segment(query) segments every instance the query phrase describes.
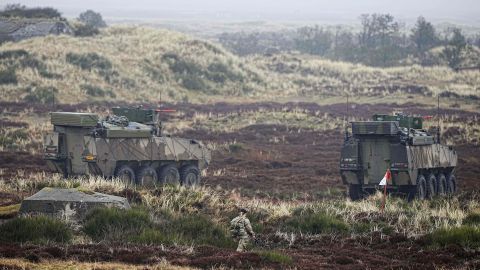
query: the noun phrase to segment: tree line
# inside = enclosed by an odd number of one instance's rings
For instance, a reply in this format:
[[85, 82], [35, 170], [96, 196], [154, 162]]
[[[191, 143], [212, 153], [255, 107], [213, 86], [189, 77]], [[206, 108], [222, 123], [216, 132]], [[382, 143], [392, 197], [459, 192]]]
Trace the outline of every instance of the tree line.
[[[406, 64], [413, 61], [422, 65], [436, 65], [441, 61], [453, 68], [458, 68], [462, 62], [462, 58], [467, 50], [480, 46], [480, 35], [468, 39], [459, 28], [453, 28], [444, 33], [439, 33], [431, 23], [422, 17], [418, 18], [413, 28], [407, 31], [404, 25], [399, 22], [390, 14], [365, 14], [360, 17], [360, 28], [356, 31], [340, 26], [335, 27], [307, 26], [299, 28], [293, 31], [276, 32], [238, 33], [224, 33], [219, 36], [219, 42], [239, 55], [258, 54], [280, 51], [297, 51], [304, 53], [321, 56], [332, 59], [364, 64], [374, 66], [392, 66]], [[431, 50], [437, 47], [442, 47], [438, 54], [432, 54]]]

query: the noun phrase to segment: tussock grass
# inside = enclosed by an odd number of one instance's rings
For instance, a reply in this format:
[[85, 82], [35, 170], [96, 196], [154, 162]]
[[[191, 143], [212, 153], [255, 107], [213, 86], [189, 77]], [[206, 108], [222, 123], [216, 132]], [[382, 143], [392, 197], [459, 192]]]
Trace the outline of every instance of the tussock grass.
[[0, 240], [7, 242], [18, 242], [22, 243], [26, 242], [37, 243], [46, 243], [50, 242], [67, 243], [71, 241], [73, 235], [71, 230], [67, 224], [57, 219], [44, 216], [36, 216], [34, 217], [21, 217], [10, 220], [0, 226]]
[[157, 270], [185, 270], [196, 269], [198, 268], [194, 268], [179, 266], [172, 265], [165, 260], [163, 260], [153, 265], [137, 265], [106, 262], [90, 262], [68, 261], [47, 260], [45, 261], [33, 263], [23, 259], [2, 258], [0, 265], [0, 269], [26, 269], [49, 270], [89, 270], [93, 269], [112, 270], [142, 270], [146, 269]]
[[265, 260], [271, 263], [278, 263], [284, 265], [290, 265], [293, 263], [293, 259], [290, 256], [277, 251], [257, 251], [256, 253], [264, 260]]
[[20, 208], [20, 204], [13, 204], [15, 205], [1, 206], [0, 209], [0, 219], [4, 219], [11, 218], [17, 215]]
[[95, 241], [124, 241], [145, 244], [179, 244], [188, 245], [192, 244], [203, 245], [212, 245], [222, 247], [233, 247], [234, 243], [228, 234], [226, 227], [213, 221], [208, 216], [200, 214], [190, 214], [186, 215], [178, 213], [163, 212], [156, 215], [152, 215], [144, 209], [131, 209], [127, 210], [112, 208], [95, 209], [87, 215], [83, 231]]
[[475, 225], [480, 226], [480, 209], [475, 209], [475, 210], [471, 212], [467, 215], [463, 221], [463, 224], [468, 225]]
[[93, 210], [87, 214], [83, 229], [86, 234], [96, 241], [106, 240], [113, 241], [118, 241], [124, 239], [126, 236], [140, 233], [147, 228], [151, 227], [153, 223], [148, 213], [141, 209], [130, 209], [126, 210], [114, 208], [99, 208]]
[[450, 245], [459, 245], [463, 247], [472, 248], [480, 248], [480, 228], [473, 226], [459, 226], [461, 227], [449, 228], [441, 228], [433, 232], [426, 237], [430, 244], [435, 247], [444, 247]]
[[85, 223], [93, 240], [123, 241], [146, 244], [206, 244], [227, 247], [234, 245], [228, 234], [229, 221], [237, 214], [238, 206], [249, 208], [248, 215], [256, 232], [260, 234], [270, 234], [275, 233], [290, 244], [294, 243], [298, 236], [306, 237], [329, 234], [340, 234], [353, 237], [364, 236], [379, 232], [384, 235], [400, 234], [410, 238], [418, 238], [443, 228], [447, 229], [458, 228], [462, 226], [476, 226], [479, 205], [475, 196], [465, 197], [459, 196], [437, 198], [431, 201], [414, 201], [410, 203], [400, 198], [388, 197], [384, 214], [380, 213], [382, 194], [377, 193], [361, 201], [351, 201], [341, 197], [331, 197], [314, 201], [299, 201], [295, 200], [273, 201], [266, 199], [242, 198], [237, 194], [207, 187], [188, 188], [175, 186], [166, 186], [153, 190], [140, 187], [134, 190], [115, 180], [106, 180], [102, 178], [86, 177], [66, 181], [55, 177], [48, 181], [43, 181], [44, 177], [40, 173], [35, 181], [23, 180], [13, 184], [0, 185], [3, 192], [27, 191], [32, 193], [45, 186], [75, 187], [84, 190], [98, 191], [113, 194], [136, 194], [132, 203], [134, 210], [103, 209], [98, 211]]
[[285, 222], [285, 226], [286, 230], [296, 232], [307, 234], [318, 234], [341, 233], [345, 233], [349, 231], [349, 227], [343, 220], [328, 214], [320, 212], [315, 212], [309, 209], [298, 208], [293, 211], [292, 216], [288, 218]]

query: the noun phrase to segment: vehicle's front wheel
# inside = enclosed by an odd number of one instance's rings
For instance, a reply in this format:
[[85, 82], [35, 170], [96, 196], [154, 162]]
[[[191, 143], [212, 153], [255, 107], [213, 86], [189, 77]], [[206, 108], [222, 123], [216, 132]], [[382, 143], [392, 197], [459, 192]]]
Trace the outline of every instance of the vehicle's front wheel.
[[352, 201], [356, 201], [362, 199], [362, 186], [357, 184], [350, 184], [349, 187], [349, 196]]
[[455, 175], [452, 173], [450, 173], [447, 180], [447, 194], [454, 194], [457, 190], [457, 184]]

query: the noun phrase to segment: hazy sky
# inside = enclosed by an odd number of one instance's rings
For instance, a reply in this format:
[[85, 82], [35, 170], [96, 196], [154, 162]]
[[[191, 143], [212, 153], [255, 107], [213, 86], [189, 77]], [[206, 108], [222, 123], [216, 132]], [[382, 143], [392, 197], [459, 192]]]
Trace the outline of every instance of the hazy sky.
[[79, 1], [59, 0], [0, 0], [0, 7], [7, 3], [20, 3], [29, 6], [52, 6], [57, 8], [67, 17], [76, 17], [81, 10], [92, 9], [99, 11], [107, 18], [156, 19], [190, 19], [213, 20], [230, 20], [234, 21], [251, 20], [299, 21], [306, 20], [310, 21], [315, 20], [323, 21], [328, 20], [358, 20], [358, 16], [363, 13], [390, 13], [401, 19], [410, 20], [422, 15], [432, 20], [437, 20], [480, 23], [480, 0], [346, 0], [173, 0], [137, 0], [133, 1], [121, 0], [106, 0], [102, 1], [88, 0]]

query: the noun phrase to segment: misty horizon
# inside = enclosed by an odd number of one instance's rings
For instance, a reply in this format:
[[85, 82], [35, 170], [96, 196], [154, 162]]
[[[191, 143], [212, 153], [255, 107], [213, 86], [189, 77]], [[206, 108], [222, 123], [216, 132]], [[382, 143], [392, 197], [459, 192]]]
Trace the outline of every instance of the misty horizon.
[[79, 2], [70, 2], [55, 0], [44, 0], [38, 1], [25, 0], [8, 2], [3, 5], [10, 3], [17, 3], [32, 7], [52, 7], [57, 9], [65, 16], [71, 18], [76, 17], [81, 12], [87, 9], [91, 9], [100, 12], [108, 20], [183, 20], [228, 21], [289, 21], [333, 23], [357, 23], [360, 15], [367, 13], [390, 13], [398, 19], [407, 22], [412, 22], [419, 16], [423, 16], [434, 22], [447, 22], [476, 25], [480, 25], [480, 20], [478, 14], [480, 10], [480, 1], [468, 0], [461, 0], [453, 2], [444, 0], [440, 1], [427, 0], [423, 1], [405, 0], [406, 1], [374, 0], [353, 1], [349, 0], [338, 0], [334, 2], [322, 0], [307, 0], [289, 1], [285, 0], [271, 1], [259, 1], [247, 0], [241, 1], [223, 0], [197, 1], [179, 0], [174, 2], [162, 0], [158, 1], [149, 0], [127, 1], [123, 0], [115, 1], [110, 0], [102, 1], [87, 0]]

